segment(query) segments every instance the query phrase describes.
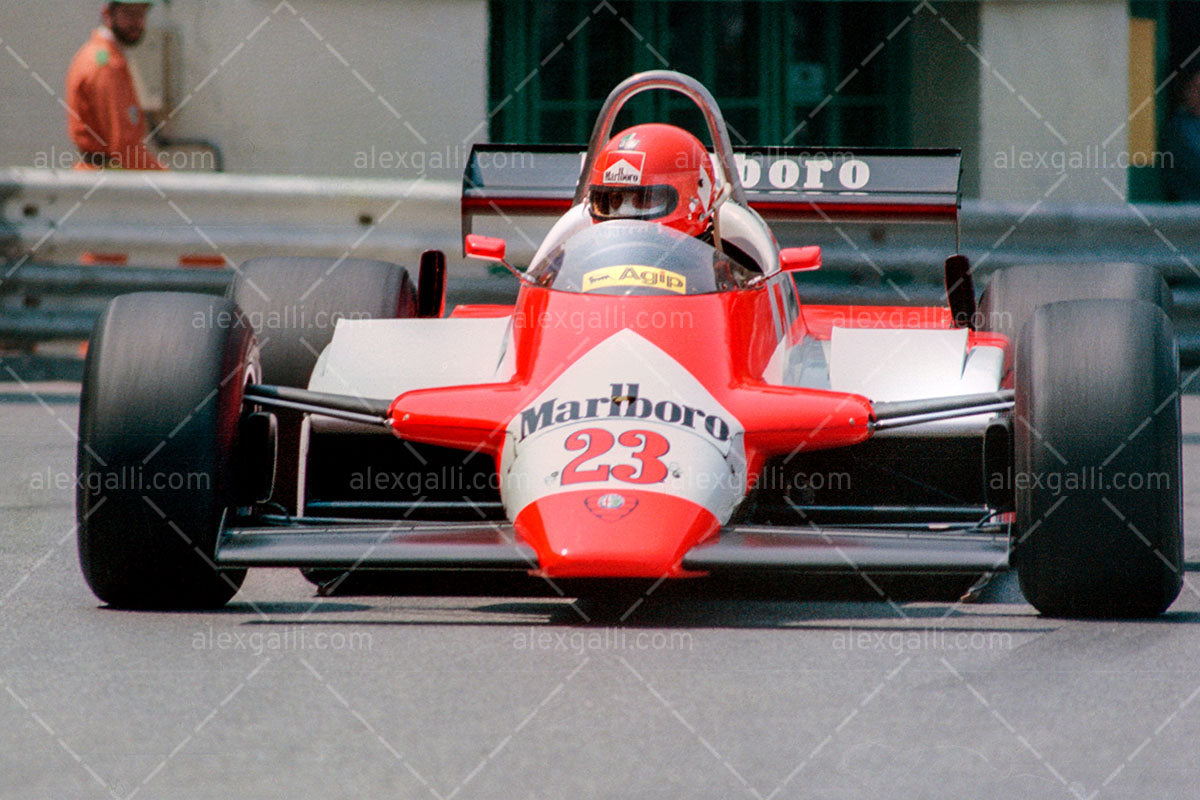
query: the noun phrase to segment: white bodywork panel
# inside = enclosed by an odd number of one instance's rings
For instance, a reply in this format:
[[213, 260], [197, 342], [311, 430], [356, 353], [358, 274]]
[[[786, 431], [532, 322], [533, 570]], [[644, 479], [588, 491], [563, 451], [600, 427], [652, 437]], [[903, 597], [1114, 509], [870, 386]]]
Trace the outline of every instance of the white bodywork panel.
[[996, 391], [1002, 378], [1003, 349], [990, 346], [978, 346], [967, 351], [967, 330], [835, 328], [831, 332], [829, 355], [830, 386], [835, 391], [856, 393], [875, 401], [886, 402], [981, 393]]
[[[614, 491], [622, 488], [661, 493], [687, 499], [709, 510], [723, 524], [745, 493], [746, 470], [743, 426], [689, 371], [655, 345], [631, 330], [620, 330], [580, 357], [510, 421], [500, 465], [501, 493], [508, 516], [514, 519], [526, 505], [549, 495], [584, 489]], [[664, 438], [669, 448], [660, 460], [669, 468], [663, 481], [651, 483], [624, 482], [609, 474], [606, 479], [563, 483], [568, 465], [578, 460], [597, 435], [611, 436], [615, 444], [576, 466], [582, 470], [623, 463], [640, 470], [636, 453], [644, 448], [645, 437], [632, 433], [628, 444], [620, 441], [621, 434], [645, 430]], [[626, 394], [636, 384], [637, 401], [612, 403], [615, 383]], [[581, 434], [570, 449], [566, 440], [575, 433], [599, 429], [605, 434]]]
[[501, 363], [511, 364], [511, 360], [503, 358], [512, 317], [499, 318], [356, 320], [339, 320], [331, 342], [318, 359], [308, 385], [309, 390], [374, 399], [391, 400], [405, 391], [435, 387], [487, 383], [509, 380], [512, 368], [502, 369]]

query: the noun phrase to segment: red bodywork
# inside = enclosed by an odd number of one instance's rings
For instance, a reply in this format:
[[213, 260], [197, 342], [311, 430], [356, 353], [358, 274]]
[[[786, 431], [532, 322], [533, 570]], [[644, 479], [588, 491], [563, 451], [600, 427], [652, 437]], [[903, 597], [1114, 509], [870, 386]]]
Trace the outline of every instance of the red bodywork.
[[[620, 330], [634, 330], [688, 370], [745, 429], [746, 485], [753, 485], [769, 458], [799, 451], [845, 446], [864, 441], [870, 434], [871, 404], [860, 395], [765, 384], [764, 369], [779, 343], [772, 320], [770, 286], [774, 280], [792, 280], [783, 273], [757, 289], [675, 297], [590, 295], [523, 286], [514, 307], [477, 306], [461, 308], [454, 316], [511, 316], [515, 367], [513, 379], [500, 383], [409, 391], [391, 403], [390, 420], [396, 434], [407, 440], [488, 453], [496, 459], [498, 473], [508, 427], [516, 415], [580, 356]], [[626, 485], [619, 488], [628, 511], [598, 512], [587, 503], [595, 489], [544, 496], [524, 509], [513, 519], [517, 535], [537, 552], [542, 574], [553, 576], [626, 577], [683, 576], [680, 561], [688, 550], [718, 533], [721, 523], [710, 511], [693, 502]], [[785, 335], [793, 343], [805, 337], [828, 339], [831, 326], [950, 328], [949, 311], [940, 308], [807, 306]], [[971, 342], [995, 344], [994, 337], [972, 333]], [[573, 456], [564, 451], [564, 464]]]
[[[490, 454], [495, 461], [502, 501], [518, 538], [535, 550], [541, 574], [556, 576], [629, 577], [683, 576], [683, 555], [720, 532], [770, 459], [803, 451], [850, 446], [868, 439], [876, 422], [871, 402], [860, 394], [780, 385], [790, 347], [830, 339], [832, 327], [949, 329], [953, 322], [948, 308], [806, 307], [798, 311], [792, 268], [816, 268], [820, 253], [793, 252], [783, 259], [764, 219], [957, 220], [959, 151], [845, 149], [824, 154], [796, 147], [733, 148], [717, 103], [701, 84], [677, 72], [655, 71], [632, 76], [613, 89], [602, 107], [587, 150], [562, 146], [476, 145], [464, 174], [462, 205], [465, 253], [505, 263], [503, 243], [469, 235], [476, 216], [541, 216], [554, 223], [512, 308], [473, 306], [456, 310], [454, 317], [512, 317], [503, 382], [416, 390], [399, 395], [389, 407], [388, 423], [402, 439]], [[630, 255], [626, 261], [591, 262], [572, 292], [540, 283], [553, 248], [565, 249], [591, 220], [581, 214], [600, 151], [623, 104], [634, 95], [651, 89], [672, 91], [693, 101], [704, 116], [720, 178], [711, 212], [724, 200], [719, 236], [749, 248], [747, 269], [758, 277], [729, 277], [689, 294], [685, 279], [660, 268], [679, 242], [655, 256]], [[610, 270], [646, 270], [642, 288], [677, 284], [658, 293], [607, 293], [600, 288], [632, 285]], [[705, 476], [726, 481], [712, 491], [688, 482]], [[972, 332], [966, 346], [1005, 343]], [[597, 236], [594, 253], [604, 253], [616, 240]]]

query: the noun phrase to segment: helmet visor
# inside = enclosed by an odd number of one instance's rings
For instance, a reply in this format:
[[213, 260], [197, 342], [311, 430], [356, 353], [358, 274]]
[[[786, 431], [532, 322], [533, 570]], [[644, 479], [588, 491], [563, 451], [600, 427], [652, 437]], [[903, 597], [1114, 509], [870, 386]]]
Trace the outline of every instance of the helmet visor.
[[595, 220], [626, 219], [649, 220], [666, 216], [674, 210], [678, 202], [678, 193], [674, 187], [665, 184], [649, 186], [592, 186], [589, 201], [591, 214]]

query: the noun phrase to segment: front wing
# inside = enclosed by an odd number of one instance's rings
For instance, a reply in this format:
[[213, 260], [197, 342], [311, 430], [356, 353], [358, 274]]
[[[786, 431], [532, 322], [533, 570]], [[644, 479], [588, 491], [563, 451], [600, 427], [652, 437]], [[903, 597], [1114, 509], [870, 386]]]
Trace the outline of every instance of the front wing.
[[[496, 523], [357, 523], [329, 525], [279, 525], [228, 529], [220, 539], [215, 560], [220, 567], [294, 567], [348, 569], [444, 569], [535, 570], [539, 566], [533, 548], [517, 540], [511, 525]], [[758, 526], [727, 526], [716, 539], [700, 544], [683, 557], [682, 567], [702, 573], [773, 570], [809, 572], [879, 572], [976, 573], [1002, 571], [1008, 569], [1008, 526], [947, 532], [858, 528], [790, 528]]]
[[[353, 569], [453, 569], [538, 570], [536, 551], [516, 538], [512, 525], [498, 522], [326, 522], [285, 519], [259, 521], [254, 527], [230, 527], [220, 536], [214, 562], [221, 567], [282, 567]], [[893, 572], [974, 573], [1007, 570], [1009, 555], [1007, 524], [988, 525], [879, 527], [755, 526], [734, 524], [684, 554], [681, 568], [696, 572], [779, 570], [826, 572]], [[389, 403], [274, 386], [250, 385], [245, 394], [246, 403], [324, 415], [385, 428], [390, 427]], [[1011, 390], [987, 394], [874, 404], [872, 425], [878, 429], [919, 424], [933, 420], [1007, 410], [1013, 403]]]

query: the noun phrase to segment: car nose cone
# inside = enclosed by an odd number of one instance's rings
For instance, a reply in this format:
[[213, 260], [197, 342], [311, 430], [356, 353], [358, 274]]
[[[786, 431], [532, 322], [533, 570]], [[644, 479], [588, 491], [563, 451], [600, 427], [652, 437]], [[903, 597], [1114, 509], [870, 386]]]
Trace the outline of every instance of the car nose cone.
[[663, 493], [625, 490], [617, 492], [600, 489], [561, 493], [543, 497], [523, 509], [514, 522], [517, 534], [537, 551], [541, 575], [549, 577], [637, 577], [652, 578], [689, 575], [679, 566], [683, 555], [699, 543], [718, 533], [720, 525], [711, 512], [691, 501]]

